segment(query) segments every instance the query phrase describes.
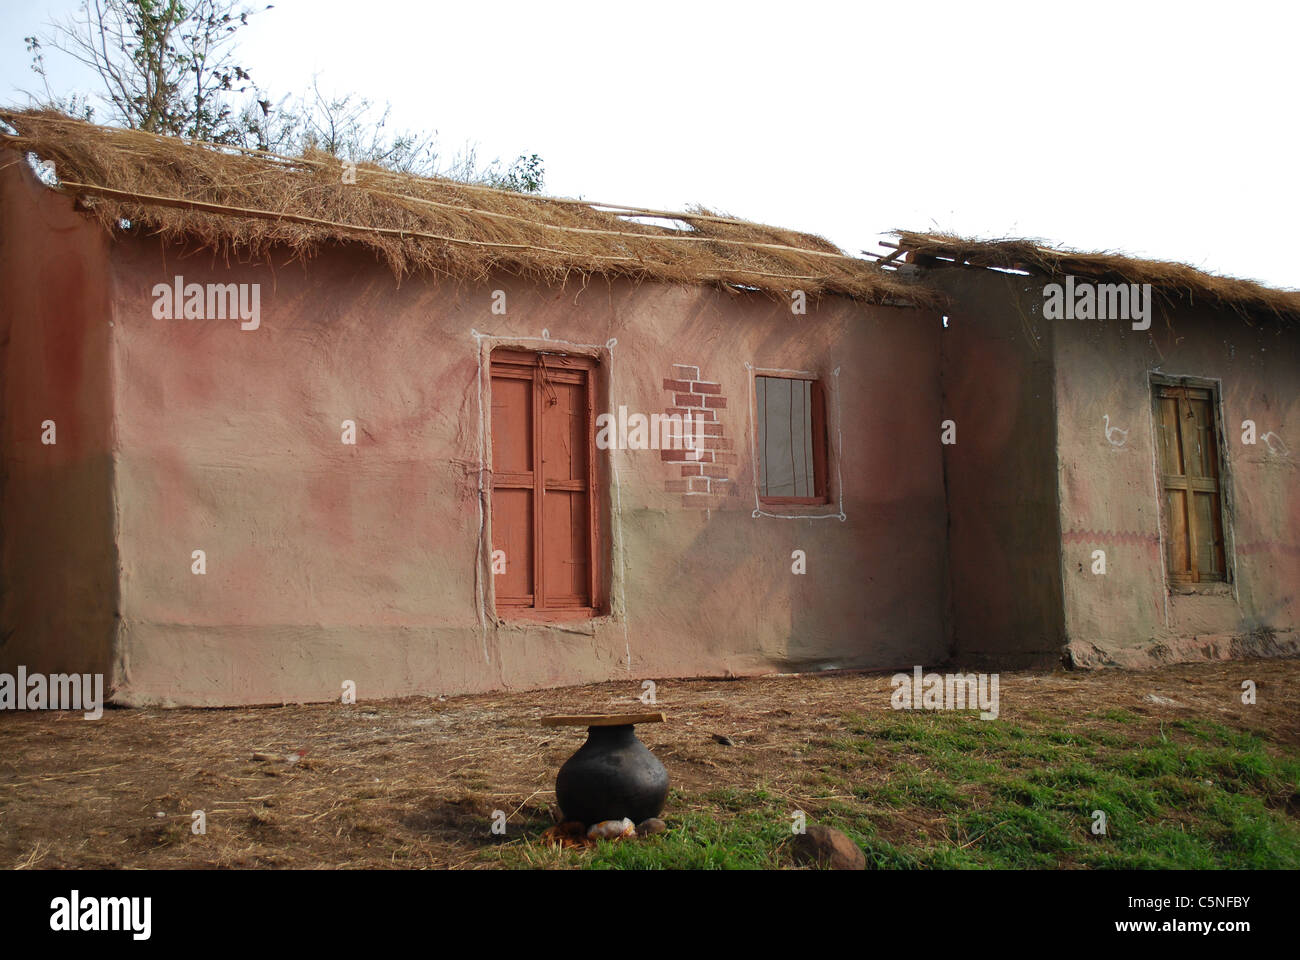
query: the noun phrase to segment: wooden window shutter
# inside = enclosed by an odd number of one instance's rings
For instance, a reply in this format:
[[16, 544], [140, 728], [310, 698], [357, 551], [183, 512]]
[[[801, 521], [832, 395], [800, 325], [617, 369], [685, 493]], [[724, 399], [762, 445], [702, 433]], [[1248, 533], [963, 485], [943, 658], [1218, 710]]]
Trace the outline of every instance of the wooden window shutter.
[[491, 423], [493, 466], [492, 510], [493, 550], [504, 552], [505, 573], [496, 575], [497, 604], [509, 606], [532, 606], [534, 598], [534, 501], [533, 385], [531, 373], [504, 366], [498, 369], [494, 366], [491, 382]]

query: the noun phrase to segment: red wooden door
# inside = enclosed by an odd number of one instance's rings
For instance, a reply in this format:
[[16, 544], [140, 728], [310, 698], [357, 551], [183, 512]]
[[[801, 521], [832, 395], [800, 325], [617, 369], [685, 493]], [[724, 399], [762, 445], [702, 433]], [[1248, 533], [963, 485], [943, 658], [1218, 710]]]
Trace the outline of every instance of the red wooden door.
[[493, 550], [505, 552], [505, 572], [496, 574], [497, 605], [515, 611], [592, 612], [596, 605], [595, 547], [596, 533], [592, 398], [595, 365], [591, 358], [497, 350], [491, 357], [491, 422], [493, 465], [492, 506]]

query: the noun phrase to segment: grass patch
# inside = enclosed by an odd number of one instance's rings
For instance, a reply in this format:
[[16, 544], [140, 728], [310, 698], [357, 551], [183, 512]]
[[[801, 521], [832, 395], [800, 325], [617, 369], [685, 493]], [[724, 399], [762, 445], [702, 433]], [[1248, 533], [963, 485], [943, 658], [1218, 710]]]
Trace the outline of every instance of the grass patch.
[[[1275, 751], [1262, 736], [1204, 720], [1155, 721], [1124, 710], [1109, 710], [1072, 722], [1041, 712], [1018, 723], [979, 720], [974, 714], [890, 712], [844, 715], [842, 730], [810, 743], [807, 784], [833, 795], [808, 805], [807, 819], [844, 829], [864, 850], [870, 867], [886, 869], [954, 869], [1087, 867], [1107, 869], [1275, 869], [1300, 867], [1300, 828], [1294, 815], [1300, 766], [1297, 756]], [[671, 799], [670, 805], [692, 804], [666, 834], [642, 841], [606, 842], [582, 852], [548, 849], [529, 837], [499, 846], [494, 853], [504, 866], [603, 869], [768, 869], [789, 865], [791, 810], [805, 806], [770, 785], [749, 790], [723, 788]], [[1097, 810], [1105, 814], [1106, 833], [1093, 833]]]
[[[878, 804], [898, 813], [937, 812], [940, 829], [923, 841], [902, 834], [868, 842], [869, 859], [878, 866], [1019, 868], [1073, 866], [1113, 868], [1267, 869], [1300, 867], [1300, 828], [1293, 814], [1300, 762], [1294, 755], [1275, 753], [1261, 736], [1205, 720], [1178, 720], [1143, 731], [1139, 716], [1119, 709], [1090, 715], [1093, 725], [1071, 724], [1040, 714], [1024, 723], [985, 722], [952, 712], [846, 717], [848, 728], [861, 738], [898, 745], [901, 753], [924, 757], [924, 769], [894, 773], [883, 786], [854, 790], [855, 801]], [[838, 738], [827, 745], [865, 755], [870, 748]], [[1106, 834], [1093, 834], [1096, 810], [1106, 814]]]
[[778, 820], [766, 806], [763, 813], [753, 811], [722, 816], [693, 812], [673, 823], [667, 833], [633, 841], [601, 841], [593, 848], [564, 850], [539, 843], [535, 835], [498, 847], [494, 852], [503, 866], [517, 868], [566, 868], [648, 870], [694, 870], [773, 869], [782, 866], [783, 848], [791, 836], [787, 822]]

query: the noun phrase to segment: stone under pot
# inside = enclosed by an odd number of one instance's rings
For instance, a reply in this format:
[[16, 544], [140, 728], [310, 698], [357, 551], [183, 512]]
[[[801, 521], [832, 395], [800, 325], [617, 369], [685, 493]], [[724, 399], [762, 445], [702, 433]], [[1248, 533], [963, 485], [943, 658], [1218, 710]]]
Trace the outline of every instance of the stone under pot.
[[580, 822], [587, 826], [607, 820], [629, 819], [635, 824], [658, 816], [663, 808], [669, 788], [669, 776], [665, 767], [636, 736], [631, 723], [588, 726], [588, 740], [560, 769], [556, 782], [557, 802], [566, 820]]

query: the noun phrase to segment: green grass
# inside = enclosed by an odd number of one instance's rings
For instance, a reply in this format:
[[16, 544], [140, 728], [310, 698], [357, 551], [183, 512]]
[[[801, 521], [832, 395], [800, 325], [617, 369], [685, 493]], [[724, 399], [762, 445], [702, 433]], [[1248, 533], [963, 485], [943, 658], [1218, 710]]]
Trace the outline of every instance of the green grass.
[[[606, 869], [761, 869], [787, 866], [792, 809], [804, 807], [809, 820], [845, 830], [864, 850], [871, 866], [883, 868], [1089, 868], [1300, 869], [1300, 756], [1280, 750], [1257, 734], [1198, 719], [1156, 722], [1125, 711], [1110, 710], [1075, 721], [1038, 714], [1021, 724], [979, 721], [973, 714], [915, 713], [845, 714], [841, 728], [807, 746], [809, 778], [799, 793], [822, 800], [799, 802], [770, 783], [687, 795], [674, 791], [667, 806], [670, 832], [647, 840], [604, 843], [588, 851], [555, 851], [535, 841], [545, 822], [530, 825], [524, 836], [484, 853], [507, 866]], [[1094, 810], [1106, 813], [1106, 834], [1093, 834]]]

